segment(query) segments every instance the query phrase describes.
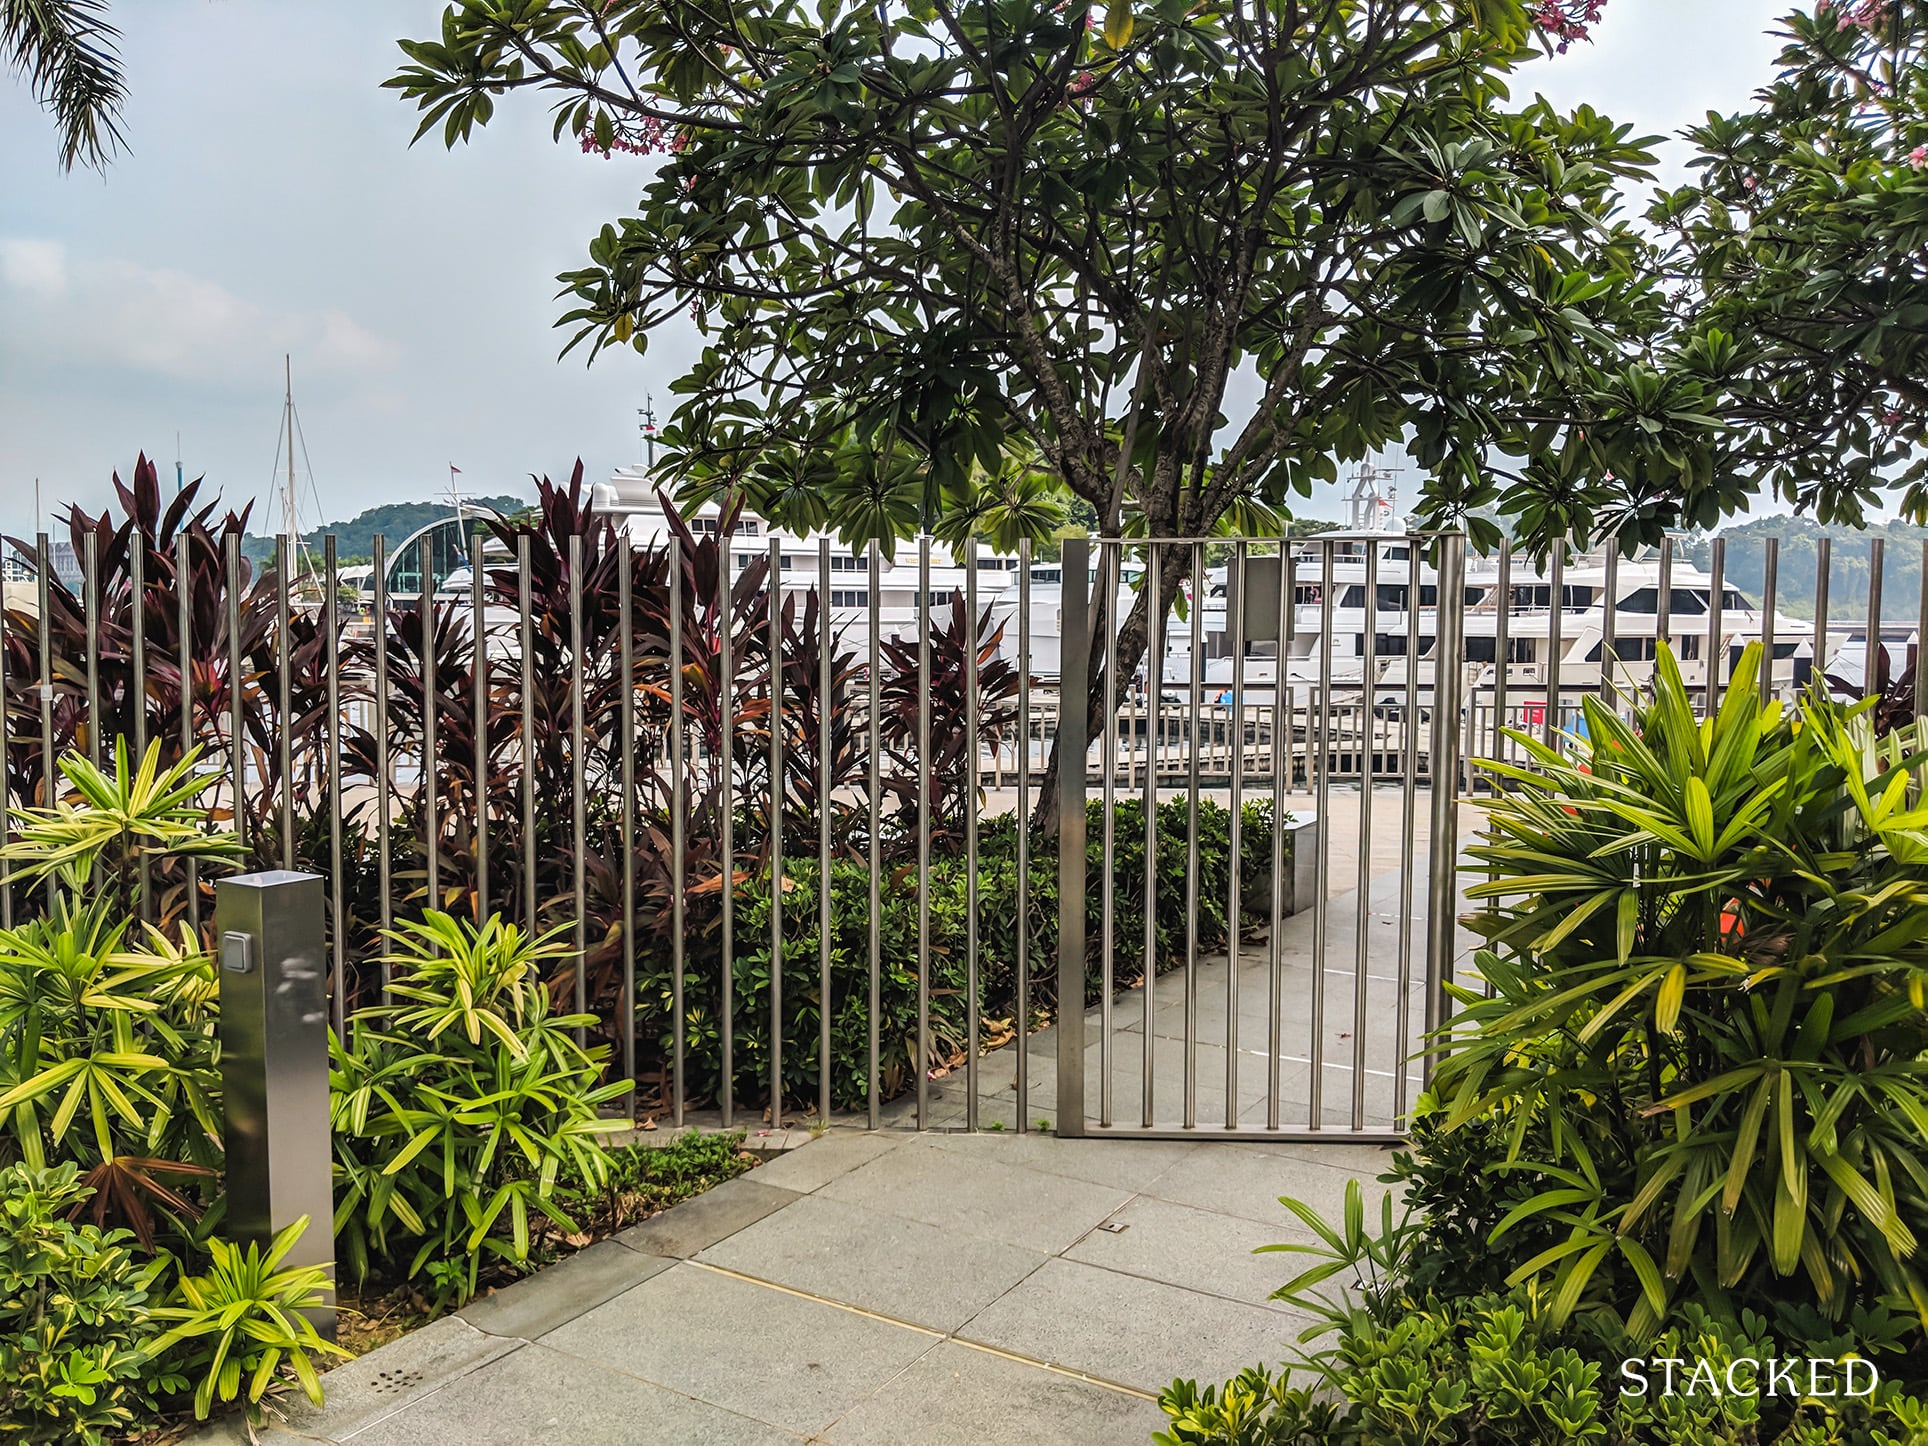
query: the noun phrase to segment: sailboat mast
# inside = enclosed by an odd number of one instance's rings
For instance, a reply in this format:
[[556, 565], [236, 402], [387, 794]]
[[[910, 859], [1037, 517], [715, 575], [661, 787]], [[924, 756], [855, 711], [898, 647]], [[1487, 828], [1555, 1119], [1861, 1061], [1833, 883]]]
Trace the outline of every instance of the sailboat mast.
[[291, 549], [300, 547], [300, 539], [297, 527], [295, 469], [293, 459], [295, 444], [294, 413], [292, 401], [291, 356], [284, 353], [284, 382], [285, 386], [284, 413], [287, 430], [287, 462], [286, 485], [283, 508], [283, 530], [288, 536]]

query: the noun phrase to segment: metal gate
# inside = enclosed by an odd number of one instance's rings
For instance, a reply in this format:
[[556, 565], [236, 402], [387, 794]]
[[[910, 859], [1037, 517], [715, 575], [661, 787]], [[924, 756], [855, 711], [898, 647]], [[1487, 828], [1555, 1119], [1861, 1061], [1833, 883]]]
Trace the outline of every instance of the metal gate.
[[[1088, 997], [1095, 960], [1096, 1028], [1061, 1020], [1056, 1043], [1057, 1133], [1068, 1136], [1395, 1141], [1426, 1073], [1420, 1043], [1443, 1016], [1454, 951], [1462, 726], [1464, 537], [1381, 534], [1294, 544], [1240, 539], [1210, 545], [1226, 553], [1222, 584], [1197, 539], [1066, 542], [1062, 673], [1068, 697], [1100, 646], [1104, 697], [1124, 671], [1132, 676], [1117, 704], [1102, 708], [1095, 733], [1084, 710], [1066, 706], [1059, 729], [1059, 999]], [[1099, 799], [1100, 859], [1112, 857], [1120, 796], [1129, 788], [1142, 797], [1146, 891], [1159, 887], [1159, 804], [1184, 803], [1183, 943], [1160, 938], [1147, 898], [1143, 938], [1115, 937], [1112, 868], [1099, 870], [1099, 938], [1087, 938], [1087, 804]], [[1174, 648], [1171, 621], [1151, 616], [1144, 667], [1121, 670], [1116, 612], [1128, 603], [1127, 567], [1141, 561], [1149, 578], [1176, 564], [1191, 581], [1187, 647]], [[1231, 838], [1221, 896], [1201, 878], [1199, 835], [1217, 809]], [[1335, 603], [1362, 607], [1364, 649], [1350, 652], [1333, 630]], [[1270, 828], [1269, 858], [1245, 862], [1247, 817]], [[1302, 609], [1317, 603], [1318, 635], [1298, 625]], [[1376, 627], [1396, 620], [1403, 637], [1388, 646]]]

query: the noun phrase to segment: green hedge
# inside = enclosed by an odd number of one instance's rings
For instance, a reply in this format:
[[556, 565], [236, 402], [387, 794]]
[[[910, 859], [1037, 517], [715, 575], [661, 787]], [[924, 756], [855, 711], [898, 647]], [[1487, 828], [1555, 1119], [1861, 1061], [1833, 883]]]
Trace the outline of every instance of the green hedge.
[[[865, 862], [836, 860], [831, 869], [832, 1101], [837, 1108], [859, 1108], [867, 1098], [870, 872]], [[816, 1100], [820, 1021], [819, 870], [814, 858], [786, 860], [783, 912], [785, 1099], [804, 1105]], [[887, 1097], [913, 1086], [917, 1031], [917, 901], [915, 868], [897, 868], [880, 881], [880, 1086]], [[734, 911], [732, 1070], [738, 1100], [765, 1100], [769, 1073], [770, 900], [767, 875], [738, 885]], [[982, 1020], [1012, 1019], [1017, 1009], [1017, 825], [1008, 815], [982, 825], [978, 855], [979, 988]], [[966, 1043], [968, 874], [963, 857], [933, 858], [929, 884], [932, 1065], [950, 1059]], [[715, 1098], [721, 1077], [720, 942], [714, 922], [685, 942], [686, 1081], [692, 1099]], [[1144, 929], [1143, 804], [1133, 799], [1116, 805], [1110, 865], [1114, 882], [1114, 985], [1123, 989], [1141, 973]], [[1187, 943], [1186, 868], [1187, 804], [1179, 799], [1160, 805], [1155, 927], [1159, 973], [1182, 965]], [[1027, 905], [1032, 1007], [1055, 1015], [1059, 891], [1056, 840], [1033, 842]], [[1226, 948], [1231, 814], [1224, 806], [1199, 802], [1198, 944], [1203, 952]], [[1269, 920], [1272, 835], [1271, 805], [1247, 803], [1241, 826], [1243, 928]], [[653, 1044], [667, 1061], [673, 1046], [672, 971], [665, 951], [638, 960], [638, 1032], [645, 1051]], [[1088, 818], [1086, 1005], [1097, 1001], [1101, 986], [1099, 951], [1104, 858], [1101, 804], [1093, 803]]]

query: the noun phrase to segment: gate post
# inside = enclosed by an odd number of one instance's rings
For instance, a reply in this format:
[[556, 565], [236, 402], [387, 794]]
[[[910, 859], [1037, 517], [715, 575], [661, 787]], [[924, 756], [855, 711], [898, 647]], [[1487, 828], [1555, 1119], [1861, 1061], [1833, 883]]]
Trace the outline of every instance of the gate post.
[[1062, 547], [1060, 704], [1057, 746], [1059, 765], [1059, 887], [1057, 1088], [1056, 1132], [1061, 1138], [1085, 1135], [1085, 1030], [1086, 812], [1089, 699], [1086, 691], [1090, 656], [1089, 540], [1083, 536], [1065, 539]]
[[[1427, 978], [1425, 1025], [1429, 1037], [1449, 1019], [1450, 1000], [1445, 988], [1453, 979], [1456, 936], [1459, 742], [1462, 695], [1461, 656], [1463, 652], [1465, 540], [1464, 534], [1442, 534], [1438, 539], [1434, 698], [1429, 759], [1431, 799], [1428, 857]], [[1435, 1055], [1429, 1042], [1423, 1057], [1423, 1079], [1429, 1084]]]

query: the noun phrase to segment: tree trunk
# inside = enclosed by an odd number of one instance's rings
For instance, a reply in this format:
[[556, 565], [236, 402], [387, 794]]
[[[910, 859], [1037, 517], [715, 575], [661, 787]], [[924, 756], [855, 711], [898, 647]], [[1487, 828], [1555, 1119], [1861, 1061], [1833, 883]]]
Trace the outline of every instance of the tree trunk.
[[[1173, 545], [1161, 548], [1157, 578], [1141, 589], [1117, 633], [1115, 678], [1104, 679], [1105, 650], [1103, 646], [1116, 596], [1100, 597], [1092, 610], [1092, 641], [1084, 690], [1087, 709], [1087, 739], [1100, 737], [1099, 729], [1111, 726], [1124, 697], [1124, 689], [1148, 651], [1153, 587], [1163, 616], [1169, 616], [1173, 600], [1189, 575], [1193, 548]], [[1056, 837], [1058, 830], [1061, 731], [1053, 744], [1031, 818], [1033, 832], [1042, 837]], [[1070, 706], [1074, 691], [1060, 678], [1061, 712]], [[1162, 669], [1155, 667], [1147, 679], [1151, 697], [1156, 698]], [[1202, 597], [1194, 596], [1194, 606], [1202, 604]], [[1080, 579], [1076, 585], [1092, 586]], [[1074, 585], [1068, 577], [1063, 586]]]

